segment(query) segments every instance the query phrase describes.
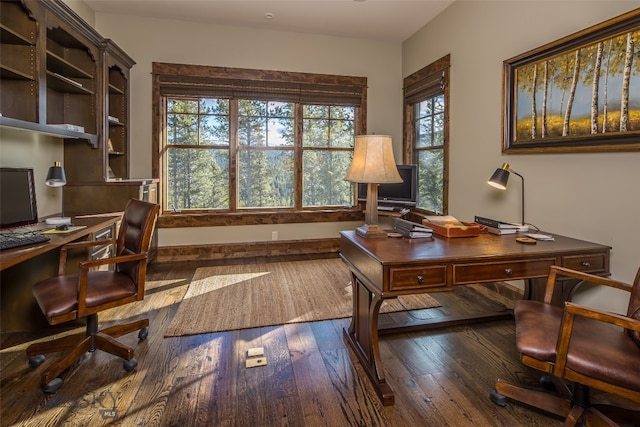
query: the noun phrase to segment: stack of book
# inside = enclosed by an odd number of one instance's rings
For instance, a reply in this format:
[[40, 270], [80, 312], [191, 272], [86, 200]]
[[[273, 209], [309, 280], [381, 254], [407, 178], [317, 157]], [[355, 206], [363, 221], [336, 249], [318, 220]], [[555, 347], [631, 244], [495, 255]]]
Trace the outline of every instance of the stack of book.
[[411, 238], [423, 238], [432, 237], [433, 230], [419, 223], [412, 222], [401, 218], [396, 218], [394, 224], [394, 230], [399, 233], [406, 237]]
[[488, 232], [494, 234], [498, 235], [513, 234], [520, 231], [527, 231], [525, 230], [521, 230], [521, 225], [512, 223], [508, 223], [479, 216], [475, 216], [474, 222], [486, 226]]

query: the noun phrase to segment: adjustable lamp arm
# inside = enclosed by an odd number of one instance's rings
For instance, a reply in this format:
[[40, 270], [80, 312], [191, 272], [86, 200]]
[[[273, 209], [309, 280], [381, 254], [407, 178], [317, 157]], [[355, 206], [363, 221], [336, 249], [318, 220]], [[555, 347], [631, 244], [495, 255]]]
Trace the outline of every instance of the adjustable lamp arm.
[[520, 177], [522, 183], [521, 204], [522, 220], [521, 225], [524, 226], [526, 225], [525, 221], [524, 194], [524, 177], [513, 169], [511, 169], [508, 163], [504, 163], [501, 168], [498, 168], [487, 182], [490, 185], [501, 190], [506, 190], [506, 187], [510, 173], [514, 173], [516, 175]]
[[521, 225], [524, 226], [526, 225], [525, 220], [525, 205], [524, 207], [525, 199], [525, 190], [524, 177], [520, 174], [512, 169], [508, 169], [511, 170], [509, 171], [520, 177], [522, 185], [521, 188], [522, 188], [521, 199], [521, 213], [522, 211], [521, 218]]

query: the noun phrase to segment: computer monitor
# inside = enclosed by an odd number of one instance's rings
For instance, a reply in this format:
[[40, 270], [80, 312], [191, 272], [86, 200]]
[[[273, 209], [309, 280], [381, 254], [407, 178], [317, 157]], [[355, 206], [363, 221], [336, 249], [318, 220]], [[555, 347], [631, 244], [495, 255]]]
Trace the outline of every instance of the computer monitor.
[[[403, 180], [401, 183], [394, 183], [380, 184], [378, 187], [378, 205], [385, 205], [415, 206], [417, 202], [418, 172], [417, 165], [397, 165], [398, 172]], [[367, 193], [367, 184], [361, 182], [358, 186], [358, 201], [365, 201]]]
[[32, 225], [38, 223], [38, 218], [36, 197], [34, 176], [33, 169], [29, 168], [6, 168], [0, 168], [0, 228], [3, 229], [14, 227]]

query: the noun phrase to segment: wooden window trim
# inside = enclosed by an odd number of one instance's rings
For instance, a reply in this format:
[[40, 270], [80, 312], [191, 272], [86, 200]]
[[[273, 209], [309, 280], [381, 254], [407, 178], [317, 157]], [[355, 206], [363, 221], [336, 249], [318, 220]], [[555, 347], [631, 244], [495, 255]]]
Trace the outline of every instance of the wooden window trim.
[[[300, 87], [301, 96], [309, 102], [314, 99], [340, 99], [351, 102], [357, 98], [356, 107], [356, 135], [366, 134], [367, 77], [362, 77], [246, 69], [153, 62], [152, 67], [152, 177], [160, 179], [159, 202], [163, 206], [164, 185], [162, 179], [161, 156], [163, 131], [167, 125], [163, 121], [163, 99], [169, 94], [198, 94], [199, 90], [208, 85], [220, 86], [229, 81], [246, 81], [247, 86], [254, 86], [259, 90], [263, 82], [279, 83], [289, 88]], [[357, 208], [314, 209], [306, 208], [301, 210], [289, 209], [227, 212], [201, 212], [177, 213], [163, 211], [158, 222], [159, 227], [176, 227], [230, 225], [271, 224], [309, 222], [351, 221], [362, 219], [361, 209]], [[230, 181], [236, 178], [237, 171], [235, 157], [235, 149], [230, 154]], [[236, 197], [230, 191], [230, 203]], [[302, 175], [302, 170], [295, 170], [298, 176]]]
[[[445, 116], [444, 120], [443, 187], [443, 214], [448, 214], [448, 199], [449, 141], [449, 128], [450, 94], [449, 83], [450, 55], [447, 55], [406, 77], [403, 82], [403, 162], [409, 164], [417, 162], [415, 151], [415, 131], [413, 127], [415, 112], [413, 106], [418, 99], [428, 97], [435, 94], [431, 88], [436, 82], [444, 81]], [[433, 212], [424, 211], [425, 214], [433, 214]]]

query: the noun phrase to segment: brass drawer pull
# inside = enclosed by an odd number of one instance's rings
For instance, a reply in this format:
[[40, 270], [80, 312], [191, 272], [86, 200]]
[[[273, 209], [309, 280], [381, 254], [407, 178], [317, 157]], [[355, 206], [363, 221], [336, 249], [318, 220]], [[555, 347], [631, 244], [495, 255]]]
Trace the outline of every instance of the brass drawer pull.
[[505, 273], [510, 276], [514, 273], [513, 272], [512, 269], [508, 268], [506, 270], [505, 268]]
[[418, 283], [423, 284], [424, 282], [424, 276], [421, 275], [417, 276], [418, 282]]
[[582, 266], [586, 268], [588, 268], [592, 265], [589, 262], [585, 261], [581, 263]]

